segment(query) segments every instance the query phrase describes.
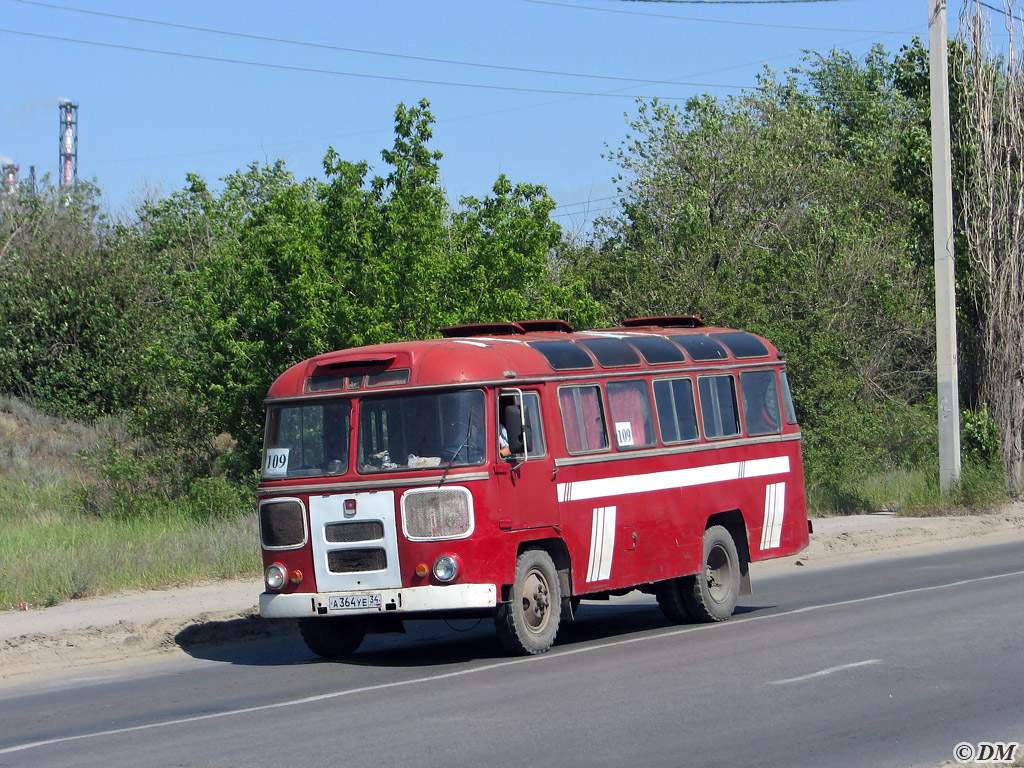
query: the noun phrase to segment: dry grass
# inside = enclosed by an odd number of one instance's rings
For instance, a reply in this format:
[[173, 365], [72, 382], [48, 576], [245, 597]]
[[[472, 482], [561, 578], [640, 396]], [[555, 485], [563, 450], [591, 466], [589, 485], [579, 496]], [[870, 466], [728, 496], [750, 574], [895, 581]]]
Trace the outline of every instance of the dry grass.
[[[145, 588], [259, 574], [260, 566], [256, 525], [244, 492], [223, 483], [216, 492], [169, 500], [155, 497], [140, 501], [138, 514], [99, 515], [86, 504], [107, 481], [95, 460], [86, 460], [101, 447], [115, 445], [130, 447], [131, 441], [121, 425], [113, 421], [85, 425], [48, 416], [13, 398], [0, 399], [0, 611], [21, 602], [47, 604], [129, 588]], [[229, 509], [213, 515], [206, 501], [224, 499]]]

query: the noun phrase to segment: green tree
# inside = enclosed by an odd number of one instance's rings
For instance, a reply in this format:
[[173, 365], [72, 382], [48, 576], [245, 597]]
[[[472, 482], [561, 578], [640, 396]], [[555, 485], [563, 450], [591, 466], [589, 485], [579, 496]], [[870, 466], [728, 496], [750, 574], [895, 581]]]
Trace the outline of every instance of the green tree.
[[502, 174], [492, 187], [492, 194], [482, 199], [468, 197], [461, 199], [461, 209], [454, 215], [453, 238], [460, 248], [452, 267], [457, 304], [461, 309], [459, 322], [494, 321], [551, 318], [563, 319], [582, 325], [590, 325], [597, 315], [597, 305], [585, 295], [581, 285], [559, 282], [552, 269], [555, 255], [562, 245], [561, 227], [549, 217], [556, 204], [542, 185], [514, 184]]
[[397, 106], [395, 117], [395, 139], [393, 147], [380, 153], [391, 169], [387, 176], [374, 176], [367, 190], [356, 186], [361, 185], [368, 167], [340, 162], [332, 149], [324, 163], [330, 181], [325, 215], [331, 259], [337, 264], [345, 263], [343, 274], [352, 343], [365, 344], [426, 337], [451, 321], [455, 310], [450, 288], [452, 253], [448, 229], [450, 210], [440, 180], [440, 152], [427, 147], [432, 135], [433, 116], [425, 99], [416, 107]]
[[920, 450], [920, 440], [907, 440], [906, 423], [918, 424], [931, 396], [930, 344], [932, 329], [928, 276], [915, 255], [914, 223], [896, 186], [895, 150], [916, 125], [917, 112], [892, 86], [892, 70], [876, 50], [864, 65], [838, 53], [781, 80], [767, 72], [755, 90], [727, 100], [698, 96], [679, 109], [658, 102], [642, 103], [627, 140], [612, 156], [622, 170], [619, 181], [623, 197], [620, 214], [603, 221], [593, 246], [569, 257], [569, 268], [615, 316], [696, 313], [710, 323], [743, 327], [765, 334], [786, 353], [803, 426], [811, 482], [833, 485], [872, 465], [912, 460]]
[[45, 187], [39, 192], [23, 190], [0, 200], [0, 380], [0, 389], [40, 403], [51, 411], [70, 417], [89, 420], [137, 406], [140, 384], [148, 375], [148, 361], [144, 352], [152, 336], [160, 309], [155, 297], [160, 279], [128, 246], [127, 230], [108, 221], [100, 209], [98, 189], [84, 182], [71, 190]]
[[216, 197], [199, 178], [192, 177], [188, 188], [147, 211], [145, 219], [151, 250], [163, 253], [159, 258], [175, 272], [175, 309], [183, 321], [178, 333], [160, 352], [166, 359], [178, 361], [178, 370], [195, 400], [215, 415], [216, 429], [229, 433], [237, 441], [234, 468], [254, 467], [263, 417], [262, 399], [273, 380], [290, 364], [329, 349], [337, 287], [321, 247], [322, 219], [319, 185], [311, 180], [298, 184], [280, 161], [266, 167], [255, 163], [245, 172], [226, 177], [223, 193]]

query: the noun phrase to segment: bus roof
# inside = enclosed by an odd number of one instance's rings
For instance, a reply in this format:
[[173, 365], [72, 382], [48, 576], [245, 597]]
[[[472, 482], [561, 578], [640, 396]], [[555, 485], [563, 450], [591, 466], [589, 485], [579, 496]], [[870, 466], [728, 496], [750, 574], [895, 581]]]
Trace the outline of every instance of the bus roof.
[[624, 321], [623, 326], [576, 332], [564, 321], [530, 321], [446, 327], [443, 338], [351, 348], [326, 353], [297, 364], [285, 371], [270, 388], [268, 400], [327, 394], [354, 394], [408, 386], [423, 387], [466, 385], [475, 383], [528, 381], [596, 375], [606, 372], [647, 372], [665, 369], [779, 361], [782, 357], [771, 343], [756, 334], [725, 328], [708, 328], [692, 316], [641, 318]]

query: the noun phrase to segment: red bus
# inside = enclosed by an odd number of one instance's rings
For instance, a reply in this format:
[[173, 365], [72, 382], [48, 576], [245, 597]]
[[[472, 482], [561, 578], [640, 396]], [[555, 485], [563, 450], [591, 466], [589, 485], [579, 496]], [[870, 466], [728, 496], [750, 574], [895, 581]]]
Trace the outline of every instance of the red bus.
[[781, 355], [766, 339], [744, 331], [706, 327], [694, 316], [627, 319], [620, 327], [578, 332], [562, 321], [492, 323], [445, 328], [441, 339], [352, 348], [320, 355], [289, 368], [270, 387], [258, 506], [265, 581], [259, 609], [266, 618], [294, 617], [310, 650], [327, 659], [352, 654], [368, 632], [399, 631], [407, 619], [491, 616], [502, 644], [513, 653], [540, 654], [553, 644], [561, 621], [571, 620], [581, 600], [604, 599], [636, 589], [653, 595], [669, 621], [721, 621], [730, 618], [739, 596], [750, 593], [749, 563], [796, 554], [809, 543], [800, 435]]

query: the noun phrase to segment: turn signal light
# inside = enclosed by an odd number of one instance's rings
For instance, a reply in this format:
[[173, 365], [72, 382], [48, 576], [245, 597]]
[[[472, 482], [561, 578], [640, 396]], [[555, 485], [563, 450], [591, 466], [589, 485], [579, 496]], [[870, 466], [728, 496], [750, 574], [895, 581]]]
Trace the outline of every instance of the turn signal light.
[[427, 564], [423, 563], [419, 563], [415, 568], [415, 572], [416, 576], [422, 578], [426, 576], [429, 572], [429, 568]]
[[290, 572], [289, 577], [291, 583], [296, 584], [302, 583], [303, 575], [300, 569], [295, 569]]

